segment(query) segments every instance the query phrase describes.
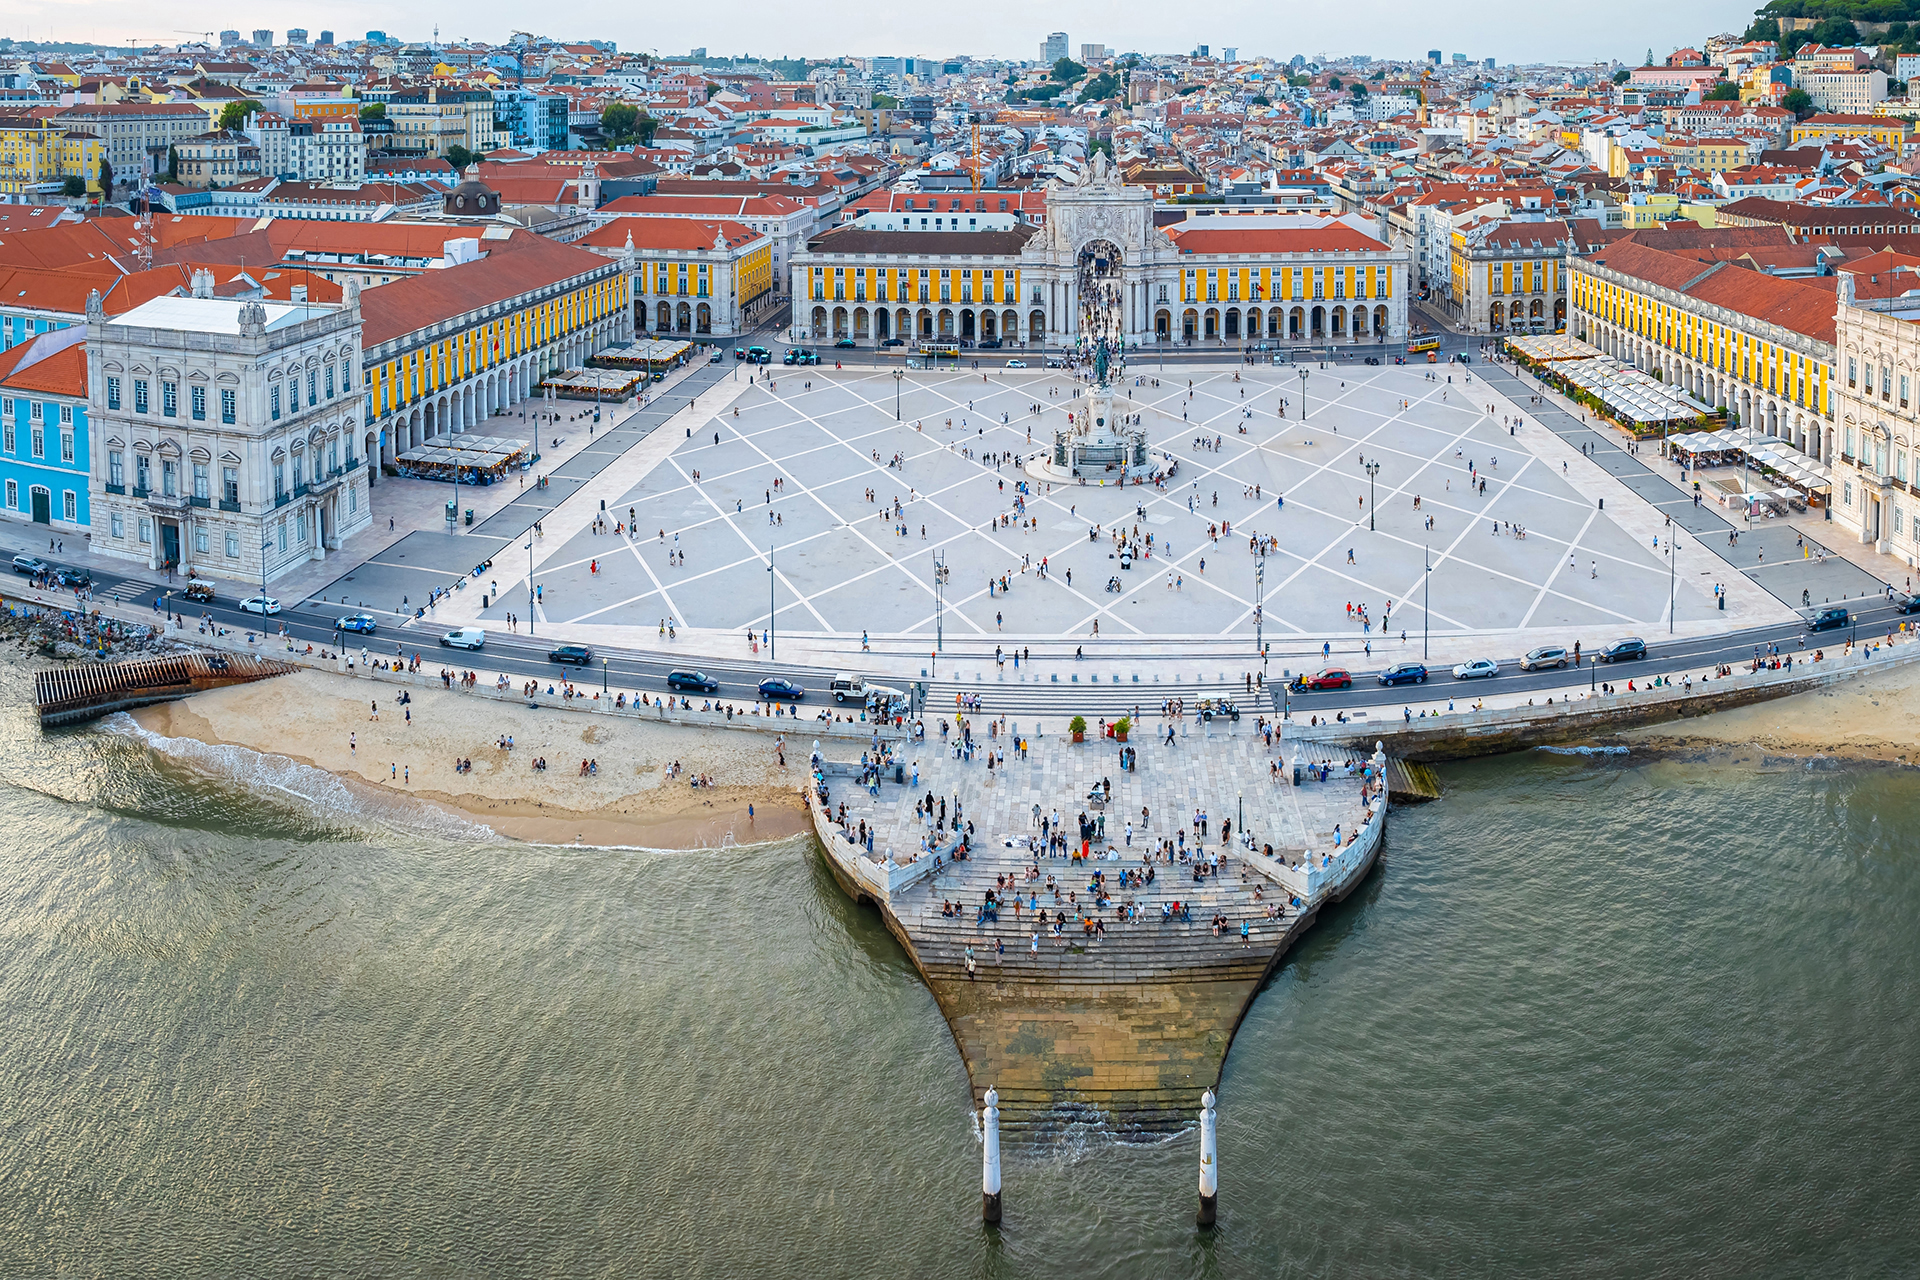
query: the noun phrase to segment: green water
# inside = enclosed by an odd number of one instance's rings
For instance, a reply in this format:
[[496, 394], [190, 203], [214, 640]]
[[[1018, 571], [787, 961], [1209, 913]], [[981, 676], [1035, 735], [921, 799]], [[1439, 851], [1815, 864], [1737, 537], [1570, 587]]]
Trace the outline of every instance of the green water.
[[39, 737], [19, 667], [0, 670], [0, 1038], [0, 1276], [704, 1276], [1911, 1275], [1916, 1252], [1920, 780], [1908, 772], [1525, 756], [1447, 770], [1445, 801], [1393, 815], [1388, 856], [1365, 890], [1326, 917], [1256, 1003], [1228, 1060], [1221, 1101], [1222, 1223], [1210, 1239], [1192, 1229], [1197, 1139], [1127, 1148], [1092, 1132], [1059, 1149], [1009, 1154], [1003, 1230], [978, 1224], [978, 1153], [960, 1061], [929, 994], [872, 912], [849, 905], [802, 842], [690, 855], [526, 848], [363, 801], [322, 776], [230, 751], [180, 756], [103, 728]]

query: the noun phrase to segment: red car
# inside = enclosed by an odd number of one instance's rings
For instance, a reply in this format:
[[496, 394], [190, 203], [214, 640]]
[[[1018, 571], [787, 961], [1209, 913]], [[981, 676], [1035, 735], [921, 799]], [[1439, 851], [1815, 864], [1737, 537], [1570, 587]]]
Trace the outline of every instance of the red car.
[[1304, 687], [1309, 690], [1348, 689], [1352, 684], [1351, 674], [1347, 670], [1328, 668], [1304, 679]]

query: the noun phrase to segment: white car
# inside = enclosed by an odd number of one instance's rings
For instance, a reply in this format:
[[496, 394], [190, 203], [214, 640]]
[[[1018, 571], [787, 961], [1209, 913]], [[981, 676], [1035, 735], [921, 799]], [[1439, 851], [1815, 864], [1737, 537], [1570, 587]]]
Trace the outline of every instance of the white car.
[[240, 602], [238, 607], [241, 611], [258, 613], [264, 615], [278, 614], [282, 611], [280, 603], [273, 597], [256, 595]]
[[442, 646], [476, 650], [484, 646], [486, 634], [483, 628], [460, 628], [443, 635], [439, 642]]
[[1454, 666], [1452, 673], [1454, 678], [1460, 680], [1491, 677], [1497, 675], [1500, 669], [1496, 661], [1489, 659], [1480, 659]]
[[1008, 359], [1005, 363], [1005, 368], [1012, 369], [1024, 369], [1028, 367], [1025, 361], [1020, 359]]

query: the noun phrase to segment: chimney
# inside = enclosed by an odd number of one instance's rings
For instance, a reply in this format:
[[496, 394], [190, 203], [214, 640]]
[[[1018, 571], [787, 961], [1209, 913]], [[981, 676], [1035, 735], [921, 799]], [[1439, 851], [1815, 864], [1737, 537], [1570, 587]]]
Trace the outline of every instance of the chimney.
[[289, 292], [289, 302], [305, 304], [308, 300], [308, 287], [304, 284], [290, 286]]

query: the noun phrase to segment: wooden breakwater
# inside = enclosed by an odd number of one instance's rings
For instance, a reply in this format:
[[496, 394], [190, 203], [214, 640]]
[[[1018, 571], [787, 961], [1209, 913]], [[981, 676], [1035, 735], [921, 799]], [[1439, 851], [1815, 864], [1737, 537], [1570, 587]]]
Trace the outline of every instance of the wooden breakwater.
[[206, 690], [267, 679], [300, 669], [293, 664], [250, 655], [193, 651], [187, 653], [104, 662], [76, 663], [35, 673], [35, 704], [43, 728], [78, 723], [115, 712], [182, 698]]

